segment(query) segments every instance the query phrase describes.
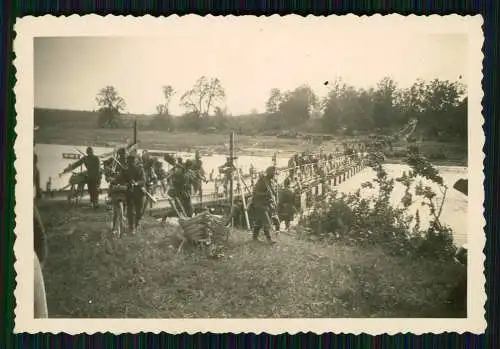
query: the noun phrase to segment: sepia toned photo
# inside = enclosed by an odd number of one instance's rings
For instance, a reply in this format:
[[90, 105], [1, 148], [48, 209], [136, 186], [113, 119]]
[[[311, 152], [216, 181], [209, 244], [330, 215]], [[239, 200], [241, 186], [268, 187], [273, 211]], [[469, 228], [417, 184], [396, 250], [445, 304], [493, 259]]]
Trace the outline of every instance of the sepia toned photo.
[[345, 16], [198, 17], [194, 16], [159, 18], [85, 16], [24, 18], [16, 23], [16, 172], [16, 330], [22, 332], [63, 332], [70, 333], [162, 331], [170, 332], [321, 332], [368, 333], [481, 332], [485, 329], [483, 181], [482, 44], [481, 17], [407, 17], [396, 15], [367, 17]]

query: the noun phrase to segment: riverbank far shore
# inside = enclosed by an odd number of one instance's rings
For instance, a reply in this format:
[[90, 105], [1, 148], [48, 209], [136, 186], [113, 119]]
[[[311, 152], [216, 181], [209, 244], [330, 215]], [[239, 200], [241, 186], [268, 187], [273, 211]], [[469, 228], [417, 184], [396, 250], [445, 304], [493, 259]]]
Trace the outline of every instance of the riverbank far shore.
[[[229, 133], [221, 133], [166, 132], [146, 130], [138, 130], [138, 140], [141, 147], [160, 151], [177, 152], [193, 152], [198, 150], [206, 154], [227, 154], [229, 150]], [[282, 154], [292, 154], [316, 149], [321, 146], [326, 151], [333, 151], [343, 143], [356, 138], [350, 137], [340, 137], [319, 143], [315, 143], [304, 139], [296, 138], [282, 138], [274, 136], [254, 135], [253, 136], [236, 134], [235, 141], [235, 150], [238, 155], [272, 156], [276, 151]], [[63, 128], [51, 126], [41, 128], [37, 131], [35, 141], [41, 144], [67, 145], [78, 146], [113, 147], [133, 139], [132, 129], [81, 129]], [[427, 155], [433, 164], [441, 166], [467, 166], [467, 148], [462, 145], [449, 142], [423, 141], [421, 145], [423, 153]], [[404, 143], [394, 145], [396, 150], [387, 154], [386, 163], [398, 164], [404, 162]]]

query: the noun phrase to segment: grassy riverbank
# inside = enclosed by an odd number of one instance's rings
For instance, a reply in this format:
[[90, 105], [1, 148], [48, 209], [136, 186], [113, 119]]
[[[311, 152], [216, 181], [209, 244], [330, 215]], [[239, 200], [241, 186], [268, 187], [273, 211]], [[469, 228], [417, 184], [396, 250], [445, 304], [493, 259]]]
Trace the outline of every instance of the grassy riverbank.
[[[197, 149], [221, 153], [228, 153], [229, 134], [213, 133], [169, 132], [145, 130], [140, 130], [138, 136], [141, 147], [149, 149], [171, 151], [193, 151]], [[123, 142], [127, 139], [132, 140], [133, 136], [131, 129], [94, 129], [90, 130], [69, 128], [62, 129], [58, 127], [45, 127], [36, 132], [36, 143], [68, 145], [92, 146], [112, 146]], [[242, 152], [246, 149], [268, 149], [274, 151], [290, 152], [303, 151], [315, 147], [304, 140], [280, 138], [273, 136], [247, 136], [237, 134], [235, 140], [237, 151]]]
[[275, 246], [249, 242], [248, 232], [234, 230], [223, 258], [213, 260], [193, 251], [176, 254], [175, 228], [149, 219], [145, 220], [143, 229], [137, 236], [125, 236], [112, 250], [104, 243], [108, 228], [109, 214], [104, 208], [95, 211], [85, 207], [70, 208], [66, 202], [44, 202], [39, 207], [48, 230], [50, 255], [44, 270], [50, 315], [54, 317], [146, 317], [150, 318], [195, 317], [444, 317], [455, 316], [443, 306], [447, 294], [463, 271], [460, 267], [428, 259], [392, 256], [377, 246], [356, 247], [338, 244], [328, 246], [301, 240], [286, 234], [281, 234]]
[[[172, 151], [193, 151], [198, 149], [215, 153], [228, 153], [229, 135], [224, 133], [212, 133], [208, 134], [200, 133], [154, 131], [150, 130], [139, 130], [139, 141], [142, 147], [149, 149]], [[127, 139], [132, 139], [132, 131], [128, 129], [95, 129], [65, 128], [46, 126], [36, 131], [36, 143], [84, 146], [90, 145], [99, 146], [111, 146], [115, 144], [122, 143]], [[264, 135], [250, 136], [236, 134], [236, 151], [240, 154], [268, 155], [278, 150], [282, 153], [291, 153], [305, 151], [316, 148], [321, 144], [326, 150], [333, 149], [354, 138], [341, 137], [321, 143], [313, 144], [305, 139], [285, 138]], [[444, 165], [467, 166], [467, 146], [462, 144], [432, 141], [419, 142], [420, 150], [436, 165]], [[394, 144], [391, 151], [386, 151], [386, 163], [401, 163], [406, 155], [406, 143], [400, 142]]]

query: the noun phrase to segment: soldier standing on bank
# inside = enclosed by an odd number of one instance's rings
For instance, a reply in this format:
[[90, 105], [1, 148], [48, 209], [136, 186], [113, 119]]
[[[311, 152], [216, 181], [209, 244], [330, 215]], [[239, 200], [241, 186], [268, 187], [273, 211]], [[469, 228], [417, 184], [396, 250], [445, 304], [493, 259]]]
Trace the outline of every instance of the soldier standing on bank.
[[272, 166], [266, 169], [266, 175], [260, 177], [256, 183], [254, 188], [252, 202], [254, 216], [253, 239], [256, 242], [261, 229], [263, 229], [265, 236], [269, 243], [276, 243], [271, 238], [270, 232], [271, 226], [271, 218], [276, 209], [275, 200], [275, 194], [272, 189], [272, 181], [276, 174], [276, 168]]
[[288, 162], [289, 174], [290, 177], [293, 177], [295, 173], [296, 168], [295, 168], [297, 165], [296, 161], [296, 157], [294, 154], [289, 160]]
[[127, 211], [129, 227], [131, 233], [136, 234], [142, 216], [143, 210], [144, 193], [143, 190], [146, 182], [146, 178], [144, 170], [137, 158], [134, 154], [130, 154], [127, 159], [127, 164], [125, 172], [126, 177], [129, 187], [126, 198]]
[[293, 221], [296, 211], [295, 202], [296, 204], [295, 196], [293, 192], [290, 188], [291, 181], [288, 177], [284, 182], [284, 188], [280, 191], [279, 202], [279, 218], [285, 222], [286, 229], [290, 229], [290, 222]]
[[203, 163], [199, 152], [198, 149], [195, 153], [195, 158], [192, 163], [192, 169], [194, 172], [194, 176], [193, 180], [192, 187], [194, 194], [199, 194], [201, 200], [203, 193], [203, 182], [206, 181], [205, 176], [205, 172], [203, 168]]
[[98, 205], [99, 187], [101, 174], [100, 161], [98, 157], [94, 155], [92, 147], [87, 147], [87, 154], [84, 159], [84, 163], [87, 170], [87, 184], [90, 197], [91, 206], [97, 209]]
[[166, 182], [167, 178], [167, 174], [164, 168], [163, 169], [163, 164], [159, 159], [155, 159], [155, 161], [153, 167], [154, 173], [158, 182], [159, 185], [164, 193], [168, 192], [167, 191], [167, 184]]
[[186, 161], [186, 163], [178, 165], [173, 169], [172, 182], [172, 187], [170, 191], [169, 195], [176, 199], [175, 205], [180, 206], [179, 208], [186, 213], [187, 217], [192, 217], [193, 211], [191, 200], [191, 181], [188, 173], [190, 162]]

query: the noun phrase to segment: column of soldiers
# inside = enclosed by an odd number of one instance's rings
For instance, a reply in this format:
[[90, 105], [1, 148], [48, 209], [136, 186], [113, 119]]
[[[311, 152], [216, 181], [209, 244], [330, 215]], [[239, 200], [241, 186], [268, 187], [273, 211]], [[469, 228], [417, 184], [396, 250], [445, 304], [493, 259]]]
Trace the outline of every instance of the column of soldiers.
[[168, 175], [169, 181], [169, 186], [168, 195], [174, 199], [174, 204], [178, 212], [184, 214], [188, 217], [191, 217], [194, 213], [192, 202], [192, 193], [197, 194], [202, 198], [202, 186], [203, 182], [207, 183], [204, 172], [201, 158], [199, 153], [197, 150], [194, 160], [189, 159], [185, 161], [179, 157], [176, 159], [171, 155], [168, 154], [164, 156], [164, 160], [172, 166], [172, 169]]
[[[186, 173], [192, 168], [190, 160], [183, 163], [181, 158], [177, 159], [171, 171], [167, 172], [163, 167], [163, 163], [157, 158], [151, 157], [147, 150], [144, 150], [140, 158], [133, 152], [126, 154], [126, 149], [122, 148], [118, 150], [118, 160], [111, 159], [107, 161], [114, 161], [116, 164], [111, 171], [108, 169], [107, 180], [110, 184], [110, 192], [123, 200], [126, 208], [129, 228], [132, 234], [136, 233], [140, 222], [153, 194], [160, 190], [168, 194], [176, 199], [177, 203], [181, 205], [180, 210], [184, 212], [190, 217], [193, 213], [191, 201], [191, 190], [192, 182]], [[113, 216], [113, 230], [116, 230], [117, 218]], [[113, 188], [122, 188], [121, 193], [120, 190], [116, 191]]]
[[[334, 162], [335, 158], [334, 153], [307, 154], [304, 152], [300, 154], [295, 154], [288, 160], [288, 175], [284, 182], [282, 187], [279, 192], [277, 205], [276, 209], [279, 220], [283, 221], [287, 230], [290, 226], [290, 223], [294, 218], [297, 213], [300, 206], [300, 198], [298, 194], [301, 192], [302, 187], [301, 183], [307, 176], [316, 175], [320, 176], [322, 179], [326, 179], [329, 172], [333, 170], [335, 166]], [[272, 181], [277, 171], [269, 168], [266, 173], [262, 181]], [[346, 149], [345, 154], [349, 157], [353, 157], [356, 155], [353, 149]], [[259, 186], [256, 185], [255, 191], [263, 190], [264, 187], [258, 182]], [[272, 204], [269, 208], [270, 213], [273, 209]], [[262, 193], [259, 197], [266, 197]], [[272, 216], [269, 221], [273, 221]], [[274, 188], [271, 184], [269, 187]]]

